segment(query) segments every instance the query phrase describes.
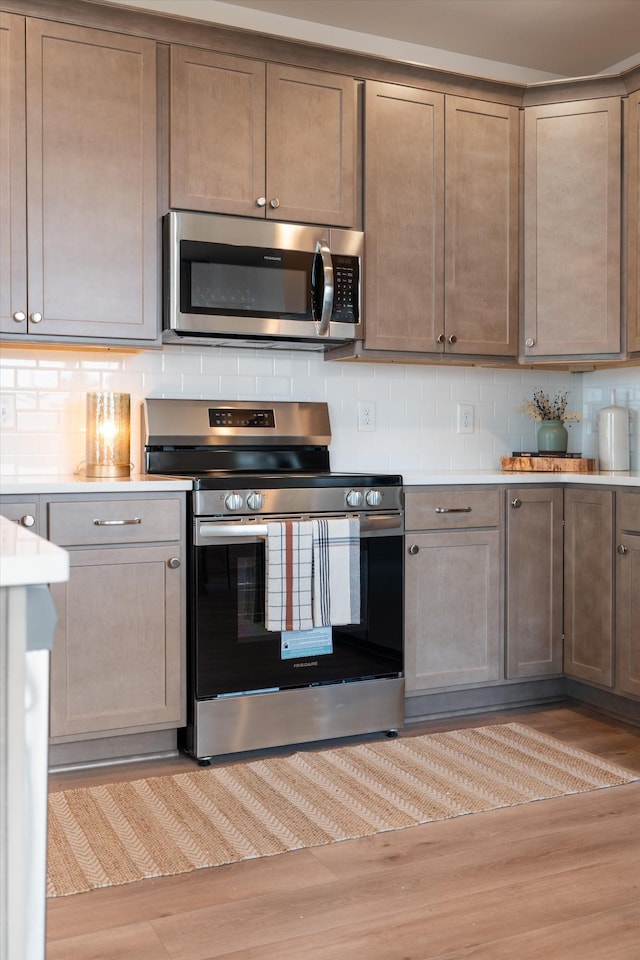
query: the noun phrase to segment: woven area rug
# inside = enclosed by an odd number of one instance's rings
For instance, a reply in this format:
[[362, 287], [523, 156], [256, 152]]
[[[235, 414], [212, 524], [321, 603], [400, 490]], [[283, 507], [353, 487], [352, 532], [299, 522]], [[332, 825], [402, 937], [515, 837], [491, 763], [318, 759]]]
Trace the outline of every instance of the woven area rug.
[[51, 793], [49, 800], [49, 845], [48, 896], [60, 896], [274, 854], [483, 811], [612, 786], [640, 779], [637, 775], [515, 722], [294, 754], [195, 770], [181, 774]]

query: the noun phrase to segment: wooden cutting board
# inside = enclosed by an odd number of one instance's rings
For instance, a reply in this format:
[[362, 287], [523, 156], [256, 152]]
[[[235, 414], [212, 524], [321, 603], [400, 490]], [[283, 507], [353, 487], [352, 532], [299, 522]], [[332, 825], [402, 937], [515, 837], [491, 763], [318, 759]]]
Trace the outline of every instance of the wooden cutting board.
[[548, 472], [571, 473], [587, 473], [596, 471], [596, 460], [591, 458], [568, 458], [548, 456], [538, 456], [534, 457], [522, 456], [506, 456], [501, 458], [501, 467], [502, 471], [521, 472]]

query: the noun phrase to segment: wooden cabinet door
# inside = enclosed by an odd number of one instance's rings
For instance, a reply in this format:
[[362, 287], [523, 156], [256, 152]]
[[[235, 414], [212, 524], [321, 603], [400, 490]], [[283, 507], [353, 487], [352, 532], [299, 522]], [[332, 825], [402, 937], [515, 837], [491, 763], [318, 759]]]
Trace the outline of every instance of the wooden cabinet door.
[[626, 143], [627, 177], [626, 186], [627, 208], [627, 347], [629, 352], [640, 352], [640, 90], [629, 96], [626, 106]]
[[340, 227], [353, 227], [355, 220], [356, 143], [356, 82], [351, 78], [276, 64], [267, 64], [267, 91], [266, 216], [276, 219], [325, 224]]
[[444, 294], [443, 269], [444, 218], [444, 96], [438, 93], [384, 83], [367, 82], [365, 98], [365, 231], [366, 235], [365, 318], [365, 346], [373, 349], [438, 353], [444, 350], [435, 341], [443, 326]]
[[621, 160], [621, 103], [618, 97], [525, 108], [524, 161], [524, 359], [542, 356], [591, 356], [621, 352], [620, 298]]
[[0, 332], [10, 334], [26, 330], [27, 302], [26, 273], [26, 151], [24, 104], [25, 96], [25, 56], [24, 52], [25, 18], [0, 12]]
[[562, 639], [563, 617], [563, 489], [518, 487], [507, 490], [506, 604], [506, 675], [508, 679], [563, 673], [563, 644]]
[[170, 143], [170, 207], [181, 209], [265, 218], [265, 207], [257, 202], [265, 196], [265, 66], [263, 62], [173, 44], [171, 48]]
[[445, 313], [444, 318], [445, 352], [479, 355], [518, 356], [519, 111], [515, 107], [450, 96], [446, 96], [445, 218]]
[[564, 672], [571, 676], [609, 687], [613, 685], [613, 521], [614, 492], [585, 489], [565, 490], [564, 599]]
[[159, 337], [156, 121], [156, 46], [152, 41], [47, 21], [27, 20], [27, 84], [28, 316], [41, 315], [41, 322], [29, 322], [29, 334], [39, 337], [57, 336], [152, 341]]
[[640, 492], [617, 491], [616, 570], [616, 687], [620, 692], [640, 697]]
[[446, 533], [408, 533], [406, 537], [408, 548], [405, 563], [405, 680], [407, 693], [435, 688], [494, 681], [502, 678], [502, 644], [500, 531], [493, 529], [463, 530]]
[[177, 727], [184, 724], [183, 607], [183, 571], [168, 566], [169, 558], [182, 556], [177, 544], [148, 547], [102, 548], [70, 550], [70, 578], [67, 583], [52, 585], [51, 589], [59, 619], [51, 660], [50, 736], [53, 740], [130, 729]]

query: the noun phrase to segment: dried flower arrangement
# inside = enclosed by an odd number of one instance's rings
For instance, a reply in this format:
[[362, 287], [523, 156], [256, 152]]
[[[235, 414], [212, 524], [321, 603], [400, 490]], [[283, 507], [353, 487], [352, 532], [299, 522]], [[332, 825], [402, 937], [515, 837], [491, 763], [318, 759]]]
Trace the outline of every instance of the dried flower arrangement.
[[551, 420], [564, 422], [569, 421], [579, 421], [582, 416], [578, 413], [566, 413], [569, 391], [558, 391], [553, 400], [538, 387], [533, 394], [533, 399], [525, 402], [517, 408], [518, 411], [531, 418], [538, 421]]

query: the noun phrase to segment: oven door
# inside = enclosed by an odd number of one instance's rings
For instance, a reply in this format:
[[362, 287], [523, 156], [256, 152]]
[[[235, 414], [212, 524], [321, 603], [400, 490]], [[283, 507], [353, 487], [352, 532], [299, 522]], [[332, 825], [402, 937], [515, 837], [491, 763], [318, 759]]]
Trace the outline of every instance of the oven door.
[[196, 520], [192, 553], [191, 612], [189, 634], [191, 698], [201, 699], [348, 681], [402, 676], [403, 664], [402, 518], [379, 516], [361, 520], [360, 560], [361, 574], [361, 622], [325, 629], [311, 655], [297, 655], [280, 632], [268, 631], [264, 624], [265, 596], [265, 536], [252, 534], [250, 524], [220, 525], [229, 535], [216, 535], [216, 522]]

